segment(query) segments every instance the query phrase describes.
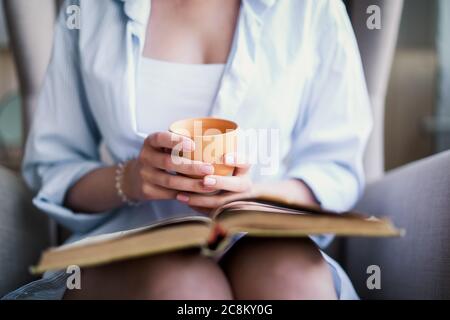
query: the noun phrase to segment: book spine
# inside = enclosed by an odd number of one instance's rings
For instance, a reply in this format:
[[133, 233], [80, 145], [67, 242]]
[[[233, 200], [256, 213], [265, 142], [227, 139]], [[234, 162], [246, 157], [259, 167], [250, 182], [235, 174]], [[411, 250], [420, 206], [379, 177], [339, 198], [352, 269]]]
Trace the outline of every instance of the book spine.
[[226, 238], [227, 234], [226, 230], [222, 228], [219, 224], [215, 223], [216, 224], [213, 224], [211, 233], [208, 240], [208, 246], [211, 248], [213, 248], [225, 238]]

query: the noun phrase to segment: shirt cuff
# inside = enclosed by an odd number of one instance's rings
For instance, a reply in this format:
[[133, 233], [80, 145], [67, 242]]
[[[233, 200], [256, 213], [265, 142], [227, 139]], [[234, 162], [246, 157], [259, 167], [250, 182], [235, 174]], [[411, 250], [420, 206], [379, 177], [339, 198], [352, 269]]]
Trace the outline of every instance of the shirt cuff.
[[66, 193], [78, 180], [91, 171], [103, 166], [102, 162], [73, 162], [75, 163], [62, 164], [48, 168], [43, 176], [43, 186], [33, 200], [34, 205], [41, 210], [45, 212], [56, 221], [70, 230], [77, 233], [84, 233], [89, 231], [109, 217], [110, 212], [98, 213], [89, 213], [75, 212], [63, 206]]
[[310, 189], [323, 209], [339, 212], [350, 210], [354, 205], [358, 196], [358, 192], [353, 183], [349, 183], [348, 179], [343, 179], [343, 174], [338, 172], [340, 170], [344, 170], [341, 168], [337, 168], [333, 165], [304, 163], [288, 171], [287, 177], [302, 180]]

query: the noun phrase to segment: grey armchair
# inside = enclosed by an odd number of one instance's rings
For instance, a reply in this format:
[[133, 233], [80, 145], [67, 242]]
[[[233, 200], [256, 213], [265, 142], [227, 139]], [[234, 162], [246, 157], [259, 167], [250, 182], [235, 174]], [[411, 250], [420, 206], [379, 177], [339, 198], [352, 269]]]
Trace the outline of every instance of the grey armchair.
[[[23, 125], [24, 137], [26, 137], [33, 111], [37, 102], [41, 83], [50, 57], [53, 35], [53, 25], [55, 20], [57, 9], [57, 1], [53, 0], [44, 0], [12, 1], [8, 0], [4, 2], [11, 45], [13, 49], [14, 57], [17, 62], [16, 67], [19, 77], [22, 100], [23, 100]], [[35, 12], [39, 12], [38, 16], [33, 16]]]
[[[445, 153], [414, 163], [383, 176], [383, 122], [384, 102], [401, 13], [403, 0], [354, 0], [347, 2], [360, 47], [376, 122], [375, 130], [367, 154], [366, 169], [371, 181], [363, 198], [358, 205], [357, 209], [392, 218], [398, 225], [407, 229], [406, 237], [399, 239], [353, 239], [336, 241], [334, 256], [340, 260], [352, 279], [357, 290], [363, 298], [450, 298], [450, 268], [445, 264], [449, 261], [450, 217], [450, 152]], [[41, 249], [48, 245], [50, 240], [45, 216], [35, 212], [31, 205], [31, 197], [18, 176], [0, 169], [0, 282], [0, 296], [29, 280], [25, 267], [35, 260]], [[31, 102], [23, 106], [31, 113], [35, 99], [29, 99], [36, 91], [27, 89], [39, 87], [44, 68], [33, 64], [46, 64], [45, 59], [35, 59], [28, 57], [33, 51], [27, 50], [30, 38], [51, 35], [51, 30], [39, 30], [34, 23], [32, 29], [22, 21], [37, 19], [36, 11], [44, 10], [44, 2], [51, 17], [54, 0], [5, 0], [12, 33], [15, 55], [19, 65], [23, 66], [27, 58], [29, 68], [42, 71], [34, 73], [25, 68], [19, 68], [19, 76], [23, 85], [22, 90], [25, 100]], [[382, 10], [383, 30], [371, 31], [365, 27], [366, 7], [376, 3]], [[381, 290], [368, 290], [366, 286], [366, 268], [371, 265], [378, 265], [381, 269]], [[32, 2], [41, 6], [35, 10], [23, 10], [23, 6]], [[41, 52], [48, 52], [48, 45], [45, 41], [32, 46], [44, 46]], [[33, 84], [27, 86], [29, 80]]]
[[[54, 242], [55, 236], [55, 224], [48, 220], [46, 216], [36, 210], [32, 204], [32, 196], [19, 175], [0, 167], [0, 296], [33, 279], [28, 271], [28, 267], [36, 262], [41, 251]], [[4, 5], [11, 44], [19, 78], [22, 101], [23, 127], [24, 137], [26, 135], [37, 100], [41, 83], [49, 60], [53, 35], [53, 26], [56, 14], [57, 1], [53, 0], [5, 0]]]
[[39, 256], [41, 250], [49, 246], [49, 226], [48, 221], [45, 216], [34, 208], [31, 201], [31, 195], [18, 175], [0, 167], [0, 276], [0, 296], [22, 284], [33, 279], [28, 271], [28, 267], [36, 262]]
[[[369, 185], [363, 198], [356, 208], [366, 212], [371, 212], [391, 218], [396, 224], [406, 229], [406, 236], [398, 239], [349, 239], [344, 241], [343, 249], [344, 265], [354, 283], [358, 292], [363, 298], [390, 299], [450, 299], [450, 151], [409, 165], [389, 173], [382, 179]], [[376, 265], [380, 267], [381, 273], [381, 290], [368, 290], [366, 283], [367, 275], [366, 270], [369, 265]]]

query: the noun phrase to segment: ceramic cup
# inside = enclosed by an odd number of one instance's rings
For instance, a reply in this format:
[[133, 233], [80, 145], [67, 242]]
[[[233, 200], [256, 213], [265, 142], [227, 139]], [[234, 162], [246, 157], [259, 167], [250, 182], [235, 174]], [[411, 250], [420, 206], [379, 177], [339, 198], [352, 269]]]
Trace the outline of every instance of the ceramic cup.
[[[223, 176], [232, 175], [235, 168], [224, 164], [224, 154], [235, 153], [237, 149], [237, 131], [238, 127], [236, 123], [228, 120], [216, 118], [194, 118], [192, 119], [181, 120], [172, 124], [169, 129], [170, 132], [191, 138], [195, 144], [195, 150], [192, 152], [179, 152], [179, 156], [193, 160], [212, 164], [214, 167], [214, 174]], [[201, 178], [194, 176], [190, 176], [194, 178]]]

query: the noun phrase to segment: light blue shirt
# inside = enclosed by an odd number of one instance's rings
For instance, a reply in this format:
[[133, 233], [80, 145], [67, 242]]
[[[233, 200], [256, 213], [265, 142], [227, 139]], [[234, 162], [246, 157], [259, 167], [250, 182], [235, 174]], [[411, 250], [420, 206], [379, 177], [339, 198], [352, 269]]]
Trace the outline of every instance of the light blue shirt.
[[[352, 208], [364, 188], [362, 157], [371, 128], [371, 116], [363, 72], [356, 41], [344, 6], [340, 0], [243, 0], [232, 47], [218, 92], [210, 115], [235, 120], [241, 128], [274, 129], [278, 132], [278, 148], [272, 154], [282, 165], [270, 175], [259, 174], [261, 165], [256, 165], [251, 174], [256, 181], [298, 178], [306, 182], [324, 208], [340, 211]], [[188, 213], [191, 209], [176, 201], [150, 201], [136, 208], [124, 207], [100, 214], [74, 212], [63, 206], [64, 197], [68, 189], [79, 179], [90, 171], [106, 165], [100, 158], [99, 146], [102, 142], [114, 162], [124, 161], [138, 155], [144, 139], [136, 130], [135, 108], [136, 76], [142, 52], [151, 2], [144, 0], [107, 0], [101, 1], [83, 0], [71, 1], [63, 5], [78, 3], [81, 10], [81, 29], [71, 30], [66, 25], [67, 16], [63, 9], [57, 24], [53, 53], [27, 145], [23, 171], [26, 181], [37, 193], [34, 204], [80, 236], [89, 233], [101, 233], [137, 227], [165, 217], [167, 213]], [[165, 110], [155, 110], [156, 117]]]

